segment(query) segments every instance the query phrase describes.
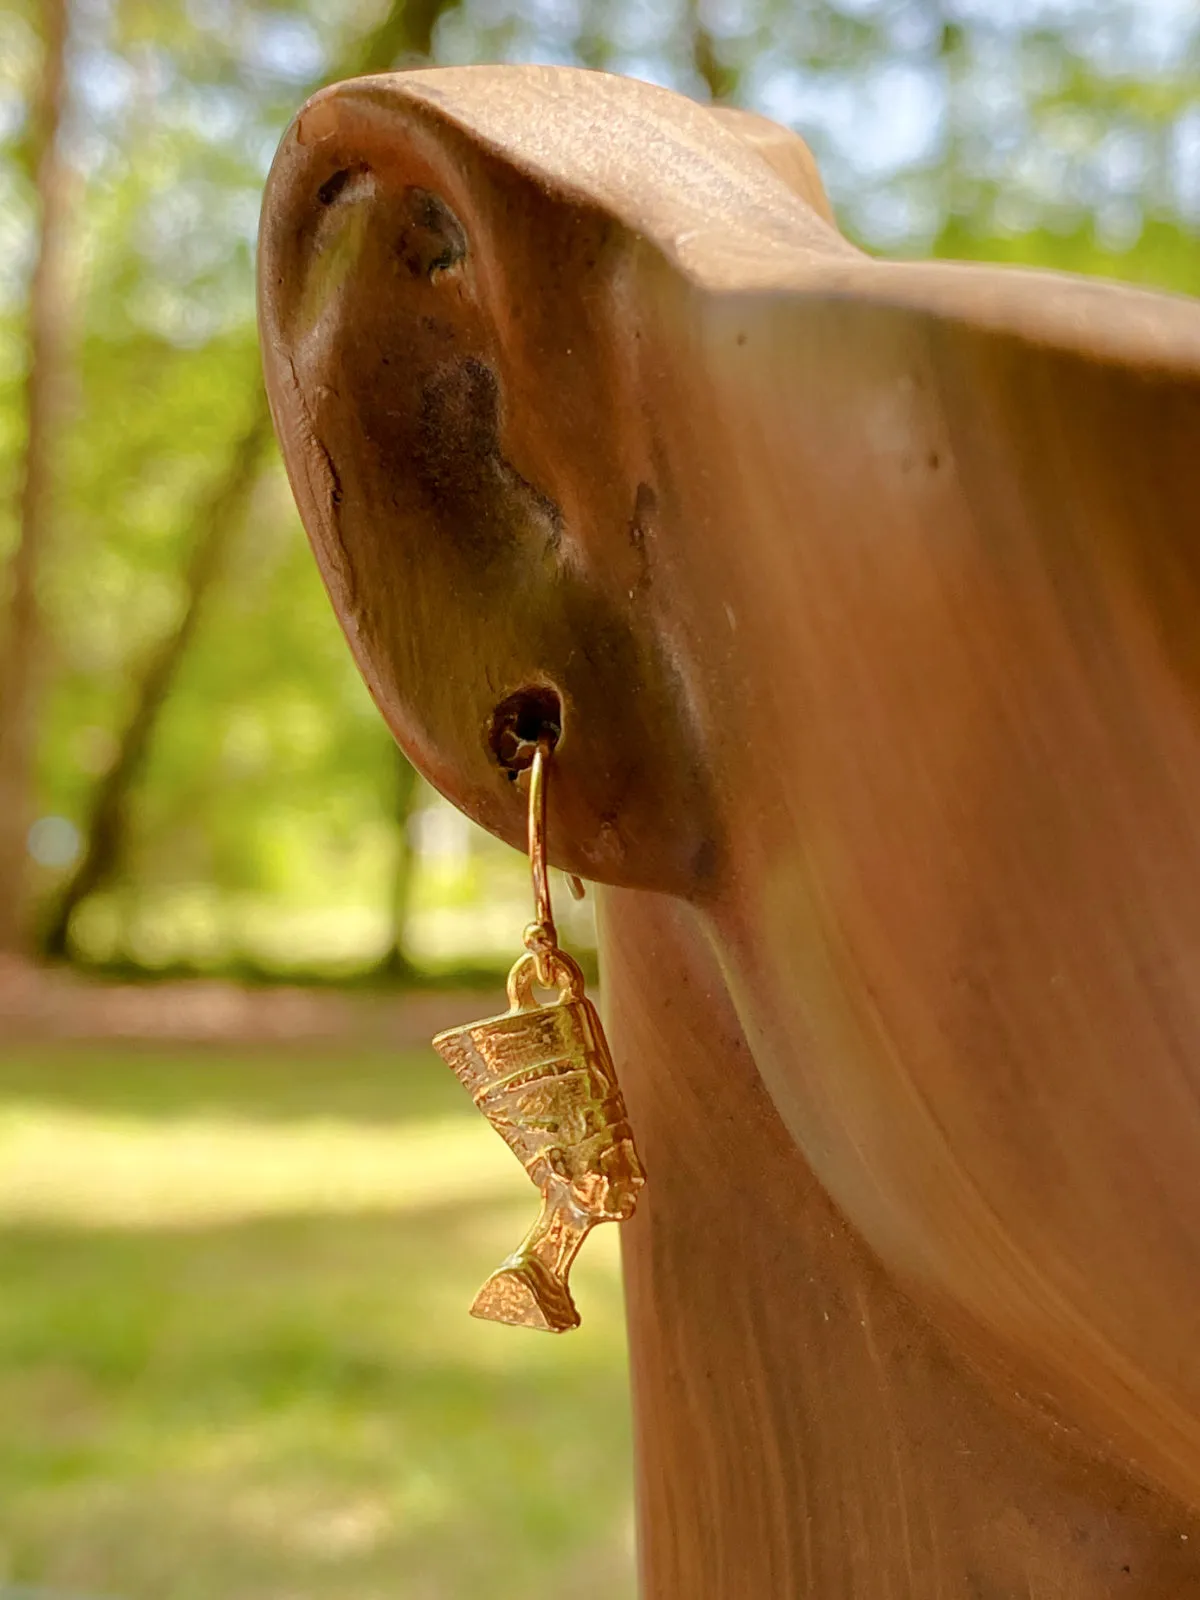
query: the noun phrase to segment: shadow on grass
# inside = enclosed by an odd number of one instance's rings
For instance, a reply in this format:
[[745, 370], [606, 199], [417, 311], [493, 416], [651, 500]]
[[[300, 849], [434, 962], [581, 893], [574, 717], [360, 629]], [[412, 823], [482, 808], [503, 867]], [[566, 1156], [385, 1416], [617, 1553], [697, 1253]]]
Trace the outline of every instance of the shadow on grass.
[[326, 1600], [448, 1600], [568, 1594], [583, 1600], [631, 1595], [628, 1421], [619, 1287], [612, 1252], [603, 1252], [579, 1278], [586, 1328], [562, 1341], [472, 1322], [464, 1309], [479, 1279], [517, 1238], [528, 1207], [430, 1206], [418, 1216], [303, 1217], [179, 1233], [27, 1230], [0, 1237], [0, 1417], [0, 1581], [140, 1600]]
[[523, 1234], [537, 1200], [525, 1177], [446, 1068], [430, 1054], [252, 1052], [114, 1046], [10, 1051], [0, 1076], [0, 1584], [130, 1600], [520, 1600], [565, 1593], [577, 1600], [617, 1600], [632, 1594], [629, 1413], [615, 1230], [601, 1230], [576, 1271], [584, 1328], [563, 1340], [474, 1322], [466, 1309], [479, 1283]]
[[447, 1066], [430, 1050], [336, 1049], [329, 1046], [266, 1045], [233, 1049], [223, 1045], [183, 1045], [157, 1043], [59, 1043], [19, 1045], [0, 1051], [0, 1103], [19, 1101], [149, 1119], [188, 1117], [199, 1112], [273, 1121], [330, 1118], [367, 1122], [398, 1122], [447, 1116], [477, 1117], [469, 1098]]

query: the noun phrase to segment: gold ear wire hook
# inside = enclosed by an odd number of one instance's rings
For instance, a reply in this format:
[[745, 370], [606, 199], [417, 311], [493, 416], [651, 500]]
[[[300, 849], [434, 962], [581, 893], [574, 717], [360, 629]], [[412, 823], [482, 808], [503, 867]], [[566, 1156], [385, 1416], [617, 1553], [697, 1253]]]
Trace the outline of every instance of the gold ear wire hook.
[[536, 961], [538, 983], [545, 988], [554, 987], [554, 969], [559, 952], [551, 899], [546, 838], [546, 812], [547, 770], [553, 746], [548, 738], [542, 737], [537, 743], [530, 769], [528, 824], [528, 844], [535, 908], [535, 920], [526, 928], [523, 942]]

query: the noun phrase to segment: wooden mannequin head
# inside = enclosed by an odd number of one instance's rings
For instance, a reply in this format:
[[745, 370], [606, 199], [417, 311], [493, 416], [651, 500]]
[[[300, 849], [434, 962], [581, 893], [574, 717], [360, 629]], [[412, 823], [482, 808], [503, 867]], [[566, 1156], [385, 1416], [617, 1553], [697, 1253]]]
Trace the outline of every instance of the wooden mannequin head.
[[412, 760], [457, 806], [519, 848], [524, 802], [496, 753], [514, 719], [561, 725], [550, 839], [556, 864], [604, 885], [661, 893], [692, 907], [762, 1081], [797, 1153], [893, 1280], [966, 1361], [1016, 1384], [1089, 1452], [1192, 1505], [1200, 1491], [1200, 1375], [1192, 1326], [1200, 1298], [1200, 862], [1197, 670], [1200, 310], [1185, 301], [1035, 273], [869, 261], [840, 237], [801, 141], [746, 114], [717, 114], [647, 85], [555, 68], [440, 70], [361, 80], [318, 94], [284, 138], [265, 199], [260, 275], [263, 348], [272, 408], [302, 515], [343, 627], [379, 707]]

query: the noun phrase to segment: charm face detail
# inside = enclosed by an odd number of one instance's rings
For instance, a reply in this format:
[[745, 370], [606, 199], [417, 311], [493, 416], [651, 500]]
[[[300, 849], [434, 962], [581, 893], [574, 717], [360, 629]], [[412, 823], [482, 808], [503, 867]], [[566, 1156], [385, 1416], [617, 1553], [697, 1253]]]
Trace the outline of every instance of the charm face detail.
[[559, 951], [551, 959], [561, 990], [558, 1001], [538, 1006], [531, 997], [537, 958], [524, 954], [513, 967], [508, 986], [511, 1009], [507, 1014], [444, 1032], [432, 1042], [471, 1093], [476, 1104], [520, 1160], [542, 1195], [541, 1211], [523, 1242], [485, 1282], [470, 1309], [477, 1317], [559, 1333], [578, 1326], [580, 1319], [566, 1281], [570, 1266], [590, 1229], [599, 1222], [624, 1220], [632, 1214], [644, 1177], [599, 1017], [584, 993], [582, 974], [575, 962]]
[[[533, 754], [529, 787], [529, 849], [537, 919], [524, 931], [525, 950], [508, 975], [508, 1013], [443, 1032], [432, 1041], [541, 1191], [542, 1209], [524, 1241], [483, 1284], [470, 1310], [480, 1318], [559, 1333], [580, 1325], [567, 1280], [571, 1264], [594, 1224], [629, 1218], [645, 1179], [599, 1016], [585, 994], [580, 966], [558, 946], [551, 905], [546, 850], [546, 772], [553, 744], [542, 738]], [[539, 1005], [533, 998], [533, 984], [558, 991], [557, 1001]]]

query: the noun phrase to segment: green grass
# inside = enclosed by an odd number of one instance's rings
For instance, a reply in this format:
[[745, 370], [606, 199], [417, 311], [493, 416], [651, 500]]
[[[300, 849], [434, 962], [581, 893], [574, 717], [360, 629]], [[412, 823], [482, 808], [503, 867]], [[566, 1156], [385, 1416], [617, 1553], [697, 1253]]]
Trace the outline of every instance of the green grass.
[[599, 1230], [576, 1271], [584, 1329], [561, 1340], [475, 1322], [465, 1311], [478, 1282], [520, 1237], [537, 1203], [533, 1189], [445, 1067], [430, 1055], [247, 1054], [106, 1046], [12, 1051], [0, 1058], [0, 1585], [122, 1600], [535, 1600], [618, 1600], [632, 1594], [629, 1429], [615, 1229]]

